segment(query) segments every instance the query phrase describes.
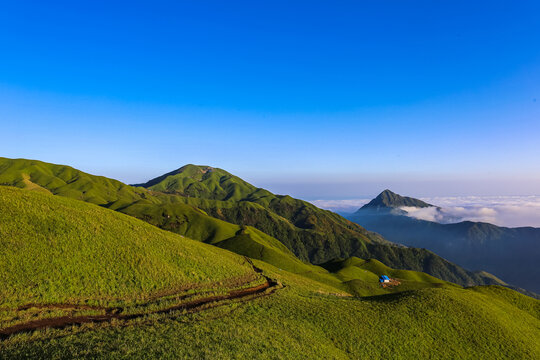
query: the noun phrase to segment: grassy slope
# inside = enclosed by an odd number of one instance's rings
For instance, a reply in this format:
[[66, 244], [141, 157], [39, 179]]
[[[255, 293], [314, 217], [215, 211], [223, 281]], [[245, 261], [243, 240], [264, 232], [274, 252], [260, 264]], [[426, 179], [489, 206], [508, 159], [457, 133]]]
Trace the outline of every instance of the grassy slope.
[[[90, 175], [68, 166], [50, 164], [34, 160], [0, 158], [0, 184], [30, 189], [37, 188], [43, 188], [54, 194], [72, 198], [100, 205], [105, 205], [114, 209], [136, 201], [144, 200], [146, 191], [127, 186], [119, 181], [99, 176]], [[160, 202], [149, 198], [148, 203], [158, 203]]]
[[[386, 242], [379, 235], [372, 233], [332, 212], [320, 209], [307, 202], [287, 196], [275, 195], [264, 189], [258, 188], [223, 170], [205, 166], [187, 165], [179, 169], [140, 185], [151, 190], [182, 195], [188, 203], [203, 209], [213, 216], [235, 223], [254, 226], [266, 233], [279, 239], [301, 259], [319, 262], [329, 256], [339, 255], [339, 242], [349, 238], [355, 238], [358, 246], [373, 242]], [[325, 249], [319, 253], [315, 249]]]
[[214, 282], [250, 273], [251, 269], [238, 255], [161, 230], [134, 218], [90, 204], [66, 198], [8, 187], [0, 187], [0, 267], [2, 274], [0, 281], [0, 307], [15, 307], [27, 302], [97, 301], [102, 298], [113, 297], [133, 298], [167, 289]]
[[[210, 171], [196, 166], [188, 166], [179, 174], [167, 175], [162, 179], [158, 178], [151, 187], [157, 190], [175, 191], [174, 195], [126, 185], [118, 181], [85, 173], [67, 166], [50, 164], [34, 160], [0, 158], [0, 185], [8, 185], [48, 192], [92, 203], [128, 214], [164, 229], [198, 240], [216, 244], [221, 241], [234, 237], [241, 229], [240, 225], [253, 225], [268, 235], [264, 238], [272, 243], [271, 236], [278, 239], [300, 259], [327, 260], [338, 257], [345, 258], [352, 255], [364, 258], [376, 258], [393, 267], [427, 272], [437, 277], [463, 285], [494, 283], [492, 278], [471, 273], [423, 249], [408, 249], [383, 244], [381, 239], [334, 213], [319, 209], [309, 203], [286, 196], [276, 196], [265, 190], [256, 188], [240, 179], [218, 169]], [[232, 250], [244, 253], [236, 241], [236, 246], [228, 245]], [[225, 219], [236, 224], [219, 220], [214, 217]], [[200, 195], [204, 198], [192, 198]]]
[[[276, 253], [280, 262], [289, 254], [291, 263], [284, 263], [302, 275], [294, 274], [261, 261], [255, 263], [268, 275], [281, 281], [286, 286], [274, 294], [245, 303], [234, 303], [197, 314], [150, 315], [141, 319], [98, 325], [88, 324], [72, 328], [16, 335], [0, 343], [0, 358], [128, 357], [135, 358], [423, 358], [430, 356], [444, 358], [538, 358], [540, 351], [537, 339], [540, 335], [540, 302], [501, 287], [478, 287], [466, 289], [444, 284], [439, 288], [440, 281], [424, 274], [390, 269], [378, 261], [353, 258], [333, 263], [329, 266], [337, 275], [328, 273], [323, 269], [296, 260], [281, 243], [250, 227], [246, 227], [221, 245], [234, 245], [250, 237], [249, 246], [239, 246], [271, 259]], [[75, 200], [7, 187], [0, 187], [0, 216], [2, 249], [8, 250], [0, 253], [2, 269], [8, 269], [0, 287], [4, 304], [17, 305], [32, 300], [46, 301], [85, 300], [111, 295], [134, 296], [175, 285], [216, 281], [251, 271], [237, 255], [166, 232], [127, 216]], [[358, 298], [338, 296], [340, 276], [369, 283], [381, 273], [437, 287], [429, 289], [416, 289], [396, 294]], [[317, 281], [310, 279], [302, 270], [319, 272]], [[359, 269], [363, 275], [355, 277], [341, 271]], [[250, 248], [255, 241], [263, 247]]]
[[[352, 293], [363, 296], [378, 295], [388, 293], [419, 289], [431, 287], [456, 287], [456, 285], [439, 279], [422, 272], [406, 270], [393, 269], [374, 259], [365, 260], [354, 257], [344, 260], [338, 260], [329, 262], [323, 265], [323, 267], [337, 275], [344, 283]], [[385, 289], [381, 288], [378, 284], [378, 278], [382, 275], [386, 275], [400, 280], [401, 285], [393, 288]]]
[[[165, 240], [176, 241], [183, 238], [156, 228], [124, 215], [71, 199], [42, 194], [10, 187], [0, 187], [2, 232], [0, 238], [5, 248], [1, 262], [13, 278], [6, 278], [5, 293], [17, 294], [28, 301], [62, 301], [67, 299], [62, 296], [97, 297], [111, 295], [138, 294], [174, 285], [180, 285], [187, 282], [178, 276], [185, 276], [195, 282], [217, 281], [227, 274], [231, 276], [238, 275], [238, 269], [229, 261], [235, 257], [226, 251], [224, 257], [219, 250], [185, 239], [182, 244], [187, 250], [175, 250], [171, 243], [160, 244]], [[296, 258], [281, 242], [252, 227], [242, 227], [215, 220], [221, 223], [223, 229], [220, 238], [214, 237], [212, 244], [252, 258], [261, 260], [280, 268], [332, 286], [335, 291], [350, 291], [349, 287], [343, 284], [343, 279], [323, 268], [305, 263]], [[216, 254], [223, 257], [223, 264], [210, 260]], [[116, 258], [122, 258], [123, 262], [116, 263]], [[4, 294], [4, 301], [8, 301], [10, 297]], [[371, 282], [377, 286], [377, 277]], [[204, 268], [211, 263], [213, 268]], [[195, 271], [188, 270], [192, 265]]]
[[16, 185], [33, 190], [47, 186], [53, 194], [68, 194], [74, 198], [86, 201], [100, 199], [96, 203], [103, 206], [111, 206], [120, 211], [141, 219], [153, 225], [182, 234], [190, 238], [201, 240], [255, 259], [261, 259], [284, 269], [309, 276], [342, 288], [341, 281], [330, 275], [324, 269], [304, 263], [296, 258], [286, 247], [277, 240], [254, 228], [235, 225], [206, 215], [203, 211], [178, 201], [179, 196], [174, 196], [150, 192], [144, 189], [136, 189], [117, 181], [90, 175], [68, 167], [49, 164], [31, 160], [6, 160], [0, 166], [0, 183]]
[[387, 359], [437, 358], [446, 359], [534, 359], [540, 357], [540, 319], [539, 302], [501, 287], [426, 289], [362, 299], [331, 296], [332, 289], [303, 277], [285, 272], [262, 262], [255, 262], [269, 275], [280, 280], [287, 286], [273, 295], [242, 304], [236, 304], [191, 315], [163, 316], [111, 326], [96, 326], [88, 325], [72, 330], [57, 330], [13, 337], [1, 345], [0, 356], [8, 358], [50, 358], [54, 357], [153, 358], [272, 359], [276, 358], [305, 359], [327, 358], [340, 359], [360, 358]]
[[468, 271], [455, 265], [424, 249], [408, 249], [396, 247], [387, 243], [377, 235], [369, 232], [334, 213], [320, 209], [307, 202], [286, 196], [275, 195], [266, 190], [258, 188], [223, 170], [206, 166], [187, 165], [179, 169], [140, 185], [152, 190], [182, 195], [182, 201], [205, 210], [210, 215], [236, 224], [253, 226], [278, 239], [301, 259], [317, 263], [325, 262], [335, 258], [346, 258], [354, 255], [363, 258], [376, 258], [394, 267], [426, 272], [443, 279], [463, 285], [484, 284], [497, 284], [496, 280], [491, 277]]

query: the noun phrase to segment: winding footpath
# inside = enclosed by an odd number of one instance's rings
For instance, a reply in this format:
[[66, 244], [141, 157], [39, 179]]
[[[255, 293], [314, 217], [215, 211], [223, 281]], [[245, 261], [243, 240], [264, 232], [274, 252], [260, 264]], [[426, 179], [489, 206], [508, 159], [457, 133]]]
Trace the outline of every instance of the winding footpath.
[[[251, 300], [261, 296], [269, 295], [284, 286], [280, 283], [262, 274], [262, 270], [254, 266], [250, 258], [246, 258], [247, 262], [251, 265], [254, 271], [265, 279], [263, 283], [255, 286], [239, 289], [231, 290], [227, 293], [222, 295], [216, 295], [204, 297], [181, 303], [157, 310], [130, 314], [123, 314], [124, 309], [119, 307], [104, 307], [69, 304], [30, 304], [18, 308], [18, 310], [26, 310], [31, 308], [46, 309], [67, 309], [90, 310], [100, 310], [105, 311], [105, 314], [96, 315], [64, 316], [48, 318], [30, 321], [11, 326], [0, 330], [0, 339], [5, 339], [14, 334], [32, 331], [47, 328], [63, 328], [74, 325], [78, 325], [86, 323], [96, 323], [109, 322], [114, 319], [123, 320], [130, 320], [139, 318], [153, 314], [165, 314], [180, 310], [186, 310], [191, 313], [201, 311], [218, 306], [225, 305], [227, 300], [237, 300], [242, 299]], [[199, 295], [194, 293], [191, 297]]]

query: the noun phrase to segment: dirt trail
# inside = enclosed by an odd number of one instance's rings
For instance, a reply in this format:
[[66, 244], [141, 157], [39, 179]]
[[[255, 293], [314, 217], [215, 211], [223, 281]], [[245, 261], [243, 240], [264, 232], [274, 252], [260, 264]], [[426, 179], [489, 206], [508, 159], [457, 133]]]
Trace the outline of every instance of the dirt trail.
[[98, 323], [110, 321], [114, 319], [123, 320], [129, 320], [143, 317], [152, 314], [163, 314], [180, 310], [187, 310], [191, 312], [196, 312], [204, 310], [207, 305], [218, 305], [217, 303], [227, 300], [232, 300], [251, 297], [248, 300], [261, 296], [270, 294], [283, 286], [280, 283], [262, 274], [262, 270], [254, 266], [250, 259], [246, 259], [250, 264], [255, 272], [260, 274], [266, 281], [262, 284], [243, 289], [231, 290], [227, 294], [210, 296], [197, 299], [157, 310], [132, 314], [122, 314], [123, 308], [111, 308], [95, 306], [63, 304], [52, 304], [48, 305], [30, 304], [21, 307], [17, 310], [25, 310], [30, 308], [61, 309], [105, 310], [106, 314], [98, 315], [74, 316], [65, 316], [35, 320], [5, 328], [0, 330], [0, 339], [5, 339], [14, 334], [24, 332], [28, 332], [45, 328], [63, 328], [74, 325], [78, 325], [86, 323]]

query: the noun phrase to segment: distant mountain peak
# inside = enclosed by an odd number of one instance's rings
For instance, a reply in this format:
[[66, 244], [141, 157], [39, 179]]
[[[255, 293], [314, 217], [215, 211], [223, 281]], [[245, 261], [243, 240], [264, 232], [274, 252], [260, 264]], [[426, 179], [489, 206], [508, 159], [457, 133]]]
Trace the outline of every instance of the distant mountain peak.
[[413, 198], [409, 197], [405, 197], [395, 193], [388, 189], [385, 189], [375, 198], [361, 208], [362, 209], [385, 209], [398, 208], [404, 206], [416, 207], [420, 208], [431, 207], [434, 206], [418, 199]]

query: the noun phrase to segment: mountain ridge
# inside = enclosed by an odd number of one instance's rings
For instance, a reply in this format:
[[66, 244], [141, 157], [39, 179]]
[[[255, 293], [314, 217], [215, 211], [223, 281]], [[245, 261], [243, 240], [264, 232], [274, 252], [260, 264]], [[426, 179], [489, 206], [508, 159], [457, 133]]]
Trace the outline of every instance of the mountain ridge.
[[287, 196], [273, 194], [266, 190], [258, 188], [224, 171], [214, 169], [203, 174], [199, 167], [189, 166], [185, 169], [195, 173], [173, 171], [174, 175], [164, 176], [162, 181], [146, 188], [129, 186], [118, 181], [87, 174], [67, 166], [44, 163], [36, 160], [16, 160], [0, 158], [0, 184], [26, 188], [28, 184], [22, 179], [25, 175], [33, 183], [55, 194], [89, 202], [136, 217], [158, 227], [201, 241], [213, 244], [234, 237], [243, 226], [252, 226], [268, 236], [268, 241], [279, 241], [301, 261], [319, 264], [340, 257], [375, 258], [394, 268], [426, 272], [441, 279], [466, 286], [497, 283], [493, 279], [465, 270], [429, 251], [415, 248], [408, 248], [392, 243], [335, 213], [320, 209], [310, 203]]

